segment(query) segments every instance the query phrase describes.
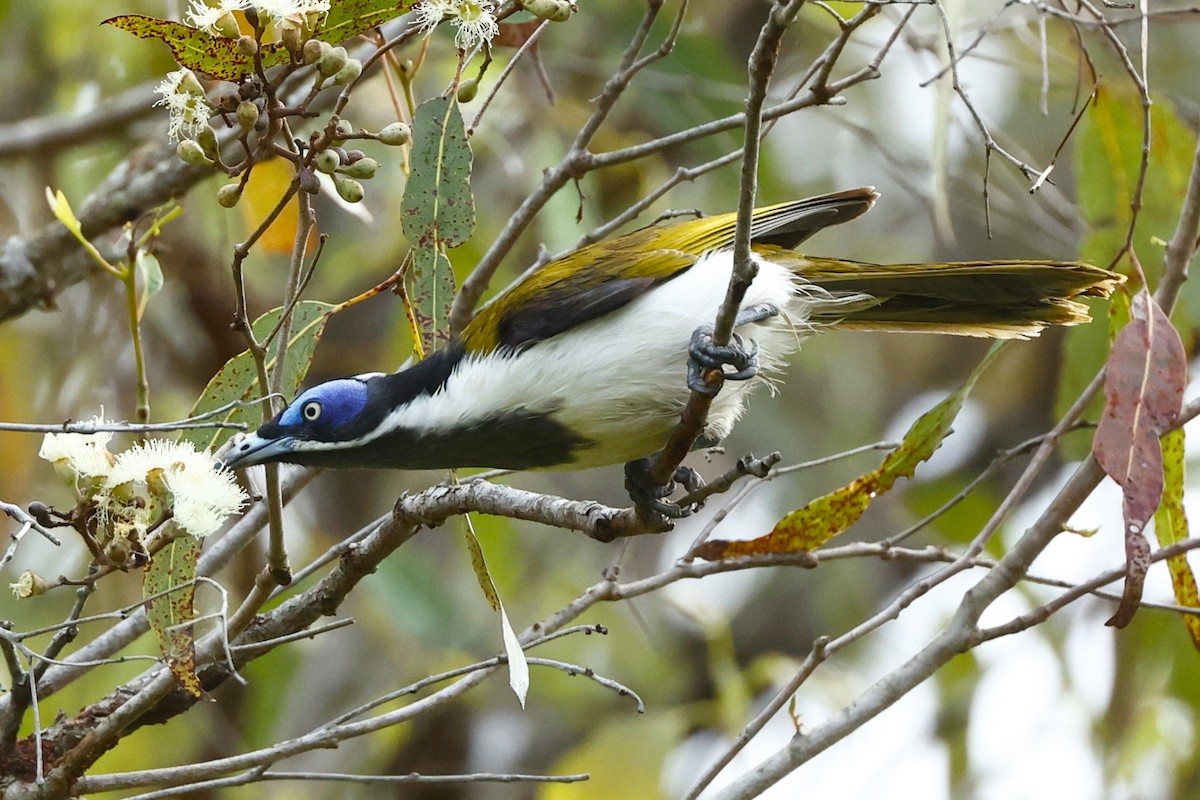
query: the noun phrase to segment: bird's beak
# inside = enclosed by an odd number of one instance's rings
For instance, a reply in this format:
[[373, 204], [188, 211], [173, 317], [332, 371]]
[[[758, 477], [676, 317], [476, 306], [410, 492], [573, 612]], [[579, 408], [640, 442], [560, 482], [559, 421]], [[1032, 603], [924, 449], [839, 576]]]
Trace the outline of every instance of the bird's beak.
[[272, 439], [262, 438], [256, 432], [242, 436], [236, 436], [228, 441], [215, 455], [216, 460], [222, 462], [227, 469], [238, 469], [278, 460], [292, 451], [295, 441], [294, 437], [288, 436]]

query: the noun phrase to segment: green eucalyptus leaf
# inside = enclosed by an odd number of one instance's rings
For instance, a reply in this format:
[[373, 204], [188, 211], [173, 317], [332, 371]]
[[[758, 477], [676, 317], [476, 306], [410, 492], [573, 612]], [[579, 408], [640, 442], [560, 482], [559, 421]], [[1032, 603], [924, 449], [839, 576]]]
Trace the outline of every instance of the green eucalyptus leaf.
[[[237, 81], [251, 74], [255, 70], [254, 58], [238, 51], [234, 39], [224, 38], [179, 22], [130, 13], [110, 18], [102, 22], [146, 39], [158, 39], [167, 45], [180, 65], [222, 80]], [[336, 0], [312, 33], [313, 38], [336, 44], [350, 39], [405, 13], [416, 4], [415, 0]], [[265, 42], [259, 49], [263, 66], [270, 67], [286, 63], [290, 56], [281, 42]]]
[[[1076, 192], [1087, 230], [1081, 249], [1081, 259], [1107, 267], [1120, 251], [1128, 234], [1143, 147], [1142, 106], [1136, 93], [1105, 84], [1098, 89], [1095, 103], [1085, 116], [1076, 143]], [[1179, 118], [1171, 102], [1155, 102], [1151, 109], [1151, 153], [1143, 196], [1132, 243], [1152, 287], [1157, 285], [1163, 263], [1161, 242], [1171, 238], [1184, 197], [1196, 147], [1196, 136]], [[1066, 342], [1063, 374], [1057, 394], [1056, 415], [1066, 411], [1104, 363], [1112, 337], [1099, 325], [1088, 325], [1072, 331]], [[1184, 285], [1171, 319], [1184, 334], [1200, 326], [1200, 283], [1191, 280]], [[1082, 436], [1064, 439], [1068, 459], [1085, 456], [1088, 442]], [[1094, 419], [1099, 413], [1101, 403], [1099, 396], [1085, 413]], [[1128, 274], [1128, 258], [1116, 265]]]
[[[177, 62], [182, 66], [221, 80], [238, 81], [254, 71], [254, 58], [236, 51], [235, 40], [216, 36], [176, 21], [159, 19], [143, 15], [131, 14], [108, 18], [103, 23], [127, 31], [142, 39], [158, 39], [169, 47]], [[281, 43], [266, 43], [260, 49], [263, 67], [287, 63], [289, 55]]]
[[184, 688], [194, 696], [200, 696], [201, 689], [196, 670], [194, 634], [189, 624], [194, 618], [195, 580], [197, 561], [202, 542], [197, 538], [187, 534], [180, 534], [152, 557], [143, 575], [143, 597], [151, 599], [146, 604], [148, 622], [155, 635], [166, 663]]
[[[282, 390], [288, 396], [294, 395], [308, 371], [318, 342], [323, 332], [330, 313], [335, 307], [318, 301], [302, 301], [294, 308]], [[191, 415], [195, 416], [221, 407], [235, 401], [249, 401], [258, 395], [257, 373], [250, 352], [244, 351], [228, 361], [209, 382], [191, 410]], [[204, 428], [184, 431], [179, 438], [194, 443], [198, 450], [216, 451], [233, 433], [232, 429]], [[243, 423], [253, 428], [262, 421], [261, 406], [255, 404], [238, 406], [213, 419], [231, 423]], [[259, 317], [251, 326], [261, 342], [278, 324], [282, 309], [277, 307]], [[274, 367], [274, 358], [269, 358], [267, 365], [268, 373]]]
[[428, 249], [418, 248], [413, 251], [413, 263], [408, 275], [408, 294], [413, 318], [419, 330], [423, 349], [426, 354], [434, 352], [449, 340], [449, 315], [456, 287], [455, 278], [451, 263], [439, 247]]
[[153, 254], [143, 251], [138, 251], [135, 266], [142, 288], [138, 311], [139, 319], [144, 312], [149, 299], [163, 289], [164, 277], [159, 261]]
[[436, 97], [423, 103], [416, 109], [413, 126], [412, 170], [402, 199], [402, 232], [413, 248], [430, 249], [439, 243], [449, 247], [459, 246], [470, 238], [475, 224], [474, 206], [470, 185], [472, 155], [457, 102], [451, 98]]
[[418, 0], [334, 0], [328, 13], [315, 30], [312, 37], [334, 44], [338, 44], [383, 24], [405, 13], [415, 5]]
[[413, 268], [409, 274], [409, 292], [412, 299], [412, 314], [420, 329], [425, 352], [431, 352], [448, 337], [448, 315], [455, 287], [454, 275], [444, 249], [462, 244], [470, 238], [476, 222], [470, 184], [472, 156], [457, 101], [452, 98], [435, 97], [421, 104], [416, 111], [413, 126], [412, 170], [403, 195], [401, 218], [403, 234], [413, 248]]

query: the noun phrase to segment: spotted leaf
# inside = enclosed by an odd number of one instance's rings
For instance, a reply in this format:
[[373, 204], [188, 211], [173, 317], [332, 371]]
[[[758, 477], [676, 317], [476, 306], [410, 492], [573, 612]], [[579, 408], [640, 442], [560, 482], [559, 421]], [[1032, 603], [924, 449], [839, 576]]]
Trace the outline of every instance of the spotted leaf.
[[748, 541], [711, 540], [697, 550], [697, 556], [710, 560], [739, 555], [812, 551], [856, 523], [876, 497], [890, 490], [900, 477], [911, 478], [919, 464], [931, 457], [951, 430], [952, 424], [974, 384], [1003, 346], [997, 345], [991, 349], [962, 386], [917, 420], [909, 429], [899, 446], [886, 457], [879, 468], [783, 517], [767, 535]]
[[190, 623], [194, 618], [195, 580], [197, 560], [202, 544], [198, 538], [182, 533], [152, 556], [143, 576], [143, 596], [149, 598], [146, 603], [147, 618], [158, 642], [165, 661], [184, 689], [194, 696], [200, 696], [201, 689], [196, 670], [194, 634]]

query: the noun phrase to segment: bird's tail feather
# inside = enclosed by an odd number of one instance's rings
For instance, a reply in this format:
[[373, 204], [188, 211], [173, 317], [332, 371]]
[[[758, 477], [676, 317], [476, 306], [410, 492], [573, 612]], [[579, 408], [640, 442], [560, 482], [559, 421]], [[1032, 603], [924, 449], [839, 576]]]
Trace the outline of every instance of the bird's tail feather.
[[1081, 262], [1009, 261], [882, 265], [780, 253], [770, 259], [787, 267], [818, 291], [803, 291], [809, 306], [808, 322], [817, 326], [833, 325], [843, 329], [933, 332], [999, 338], [1023, 338], [1036, 335], [1046, 326], [1080, 324], [1090, 320], [1089, 309], [1078, 297], [1106, 297], [1125, 280], [1124, 276]]

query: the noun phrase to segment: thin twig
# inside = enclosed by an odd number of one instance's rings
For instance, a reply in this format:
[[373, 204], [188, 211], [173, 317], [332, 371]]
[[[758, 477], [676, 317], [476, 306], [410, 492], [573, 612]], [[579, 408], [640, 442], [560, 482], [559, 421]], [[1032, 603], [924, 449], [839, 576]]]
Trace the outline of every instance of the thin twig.
[[[733, 248], [733, 269], [724, 299], [717, 314], [712, 333], [712, 341], [717, 346], [727, 345], [733, 334], [734, 321], [746, 293], [758, 271], [757, 265], [750, 257], [750, 232], [757, 192], [759, 155], [764, 106], [768, 87], [776, 65], [783, 35], [795, 20], [805, 0], [777, 0], [762, 27], [748, 63], [749, 84], [744, 115], [745, 120], [742, 165], [737, 219]], [[711, 391], [692, 390], [678, 422], [669, 439], [655, 457], [648, 471], [649, 478], [658, 485], [667, 485], [705, 426], [709, 407], [724, 378], [721, 369], [711, 369], [705, 373], [704, 380]]]

